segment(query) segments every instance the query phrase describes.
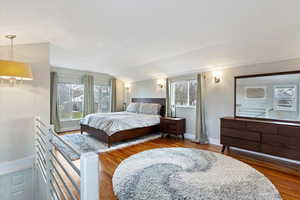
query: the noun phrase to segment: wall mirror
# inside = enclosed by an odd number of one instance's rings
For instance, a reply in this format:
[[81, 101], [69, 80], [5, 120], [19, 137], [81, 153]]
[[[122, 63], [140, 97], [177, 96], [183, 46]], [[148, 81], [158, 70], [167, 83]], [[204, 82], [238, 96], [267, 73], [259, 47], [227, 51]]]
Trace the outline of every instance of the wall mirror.
[[280, 121], [296, 122], [300, 124], [300, 116], [299, 112], [300, 106], [300, 94], [299, 90], [300, 82], [300, 71], [295, 71], [293, 72], [287, 72], [264, 74], [241, 76], [235, 77], [235, 117], [250, 118]]

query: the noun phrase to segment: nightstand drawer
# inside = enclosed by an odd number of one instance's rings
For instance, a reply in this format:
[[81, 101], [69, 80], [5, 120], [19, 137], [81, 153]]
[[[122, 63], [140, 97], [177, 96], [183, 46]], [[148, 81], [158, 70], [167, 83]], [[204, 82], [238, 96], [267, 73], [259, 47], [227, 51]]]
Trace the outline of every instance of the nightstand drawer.
[[164, 123], [172, 125], [176, 125], [177, 123], [177, 121], [173, 120], [163, 120]]
[[177, 129], [176, 125], [163, 124], [162, 126], [161, 124], [161, 128], [160, 128], [162, 132], [172, 132], [172, 133], [177, 131]]
[[168, 132], [173, 133], [177, 133], [177, 126], [172, 124], [169, 124], [167, 127]]

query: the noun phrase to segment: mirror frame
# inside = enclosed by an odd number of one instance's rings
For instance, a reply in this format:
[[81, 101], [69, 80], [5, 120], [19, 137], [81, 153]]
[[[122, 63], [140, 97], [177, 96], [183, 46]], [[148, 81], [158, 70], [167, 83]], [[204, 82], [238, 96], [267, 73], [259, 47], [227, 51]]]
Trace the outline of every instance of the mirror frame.
[[[234, 118], [238, 118], [256, 120], [260, 120], [274, 122], [278, 122], [293, 123], [300, 124], [300, 121], [283, 120], [277, 119], [265, 118], [251, 117], [237, 116], [236, 113], [236, 97], [237, 81], [238, 79], [249, 78], [260, 77], [269, 76], [284, 75], [295, 74], [299, 74], [300, 76], [300, 70], [295, 70], [297, 71], [288, 71], [282, 72], [268, 73], [256, 74], [239, 76], [235, 76], [234, 79]], [[300, 89], [297, 91], [300, 92]], [[298, 113], [300, 110], [300, 108], [297, 109], [299, 109]], [[300, 99], [299, 100], [300, 102]]]

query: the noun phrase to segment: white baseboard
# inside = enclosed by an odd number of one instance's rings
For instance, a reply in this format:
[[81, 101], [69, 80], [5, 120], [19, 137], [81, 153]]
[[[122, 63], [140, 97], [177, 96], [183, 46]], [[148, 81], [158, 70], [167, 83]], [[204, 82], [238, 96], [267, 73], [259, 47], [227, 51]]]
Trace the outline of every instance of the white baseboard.
[[22, 159], [11, 161], [0, 163], [0, 176], [3, 175], [11, 173], [22, 170], [30, 168], [32, 168], [34, 163], [35, 156], [33, 155], [26, 157]]
[[212, 144], [220, 146], [221, 144], [220, 145], [220, 140], [215, 138], [209, 138], [209, 144]]
[[185, 138], [192, 141], [195, 140], [195, 134], [193, 133], [185, 133], [184, 136]]

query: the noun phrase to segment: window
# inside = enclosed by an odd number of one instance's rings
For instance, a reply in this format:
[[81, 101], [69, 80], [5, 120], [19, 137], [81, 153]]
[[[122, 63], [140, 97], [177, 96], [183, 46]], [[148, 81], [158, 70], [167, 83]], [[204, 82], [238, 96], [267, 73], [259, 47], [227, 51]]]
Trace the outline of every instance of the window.
[[295, 85], [290, 85], [286, 86], [274, 86], [274, 106], [275, 110], [290, 111], [297, 111], [297, 86]]
[[59, 115], [61, 120], [79, 119], [82, 118], [83, 114], [83, 110], [84, 92], [84, 86], [81, 84], [79, 84], [59, 83], [58, 86], [58, 97]]
[[197, 92], [197, 81], [195, 80], [190, 80], [186, 81], [179, 81], [172, 83], [172, 99], [173, 105], [180, 106], [196, 106]]
[[95, 107], [95, 112], [110, 112], [110, 106], [111, 94], [111, 90], [110, 86], [104, 86], [96, 85], [94, 88]]

